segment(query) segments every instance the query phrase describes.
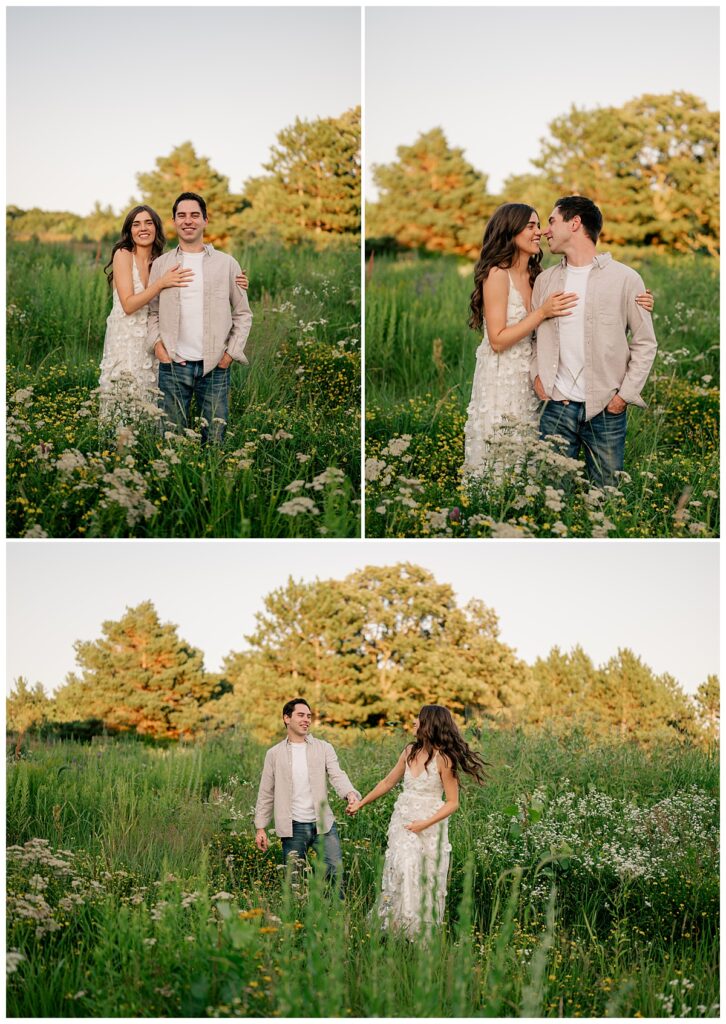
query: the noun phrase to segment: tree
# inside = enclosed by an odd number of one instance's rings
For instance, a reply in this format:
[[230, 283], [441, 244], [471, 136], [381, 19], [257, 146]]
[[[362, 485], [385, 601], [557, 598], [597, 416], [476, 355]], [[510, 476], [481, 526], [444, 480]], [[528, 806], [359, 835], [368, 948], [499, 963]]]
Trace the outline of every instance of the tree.
[[243, 721], [264, 735], [279, 729], [281, 706], [294, 695], [308, 698], [320, 722], [328, 725], [370, 727], [407, 721], [426, 703], [443, 703], [461, 716], [506, 717], [524, 701], [529, 685], [529, 671], [499, 639], [496, 614], [478, 601], [459, 608], [450, 584], [439, 584], [429, 572], [409, 563], [394, 566], [368, 567], [341, 580], [289, 583], [265, 598], [265, 611], [257, 616], [257, 630], [247, 638], [250, 650], [230, 654], [224, 664], [224, 676], [234, 685], [234, 693], [220, 701], [217, 711], [229, 714], [228, 721]]
[[209, 225], [204, 237], [222, 248], [228, 247], [237, 221], [237, 217], [244, 204], [241, 196], [230, 194], [229, 179], [213, 169], [207, 157], [197, 155], [192, 142], [185, 142], [171, 151], [169, 156], [157, 158], [155, 171], [137, 174], [137, 182], [143, 197], [142, 201], [156, 210], [160, 215], [168, 238], [174, 237], [172, 210], [174, 201], [181, 192], [191, 191], [203, 196], [208, 209]]
[[96, 242], [96, 263], [101, 260], [101, 244], [106, 239], [115, 239], [119, 237], [119, 216], [115, 214], [111, 206], [103, 207], [96, 201], [92, 212], [79, 224], [79, 236], [83, 239], [89, 239]]
[[621, 742], [631, 740], [648, 742], [695, 739], [698, 732], [693, 706], [672, 676], [665, 674], [657, 677], [648, 666], [630, 650], [623, 649], [598, 672], [589, 690], [588, 707], [591, 717], [591, 730], [594, 734]]
[[419, 137], [411, 146], [398, 146], [397, 160], [391, 164], [374, 166], [373, 175], [380, 194], [379, 200], [367, 209], [366, 232], [368, 237], [393, 238], [403, 246], [437, 252], [473, 255], [479, 252], [485, 223], [496, 205], [494, 197], [487, 195], [487, 177], [479, 172], [466, 160], [462, 148], [450, 148], [442, 128], [435, 128]]
[[70, 674], [67, 683], [56, 695], [56, 721], [73, 721], [98, 718], [109, 731], [131, 731], [156, 738], [191, 737], [201, 729], [203, 717], [202, 707], [230, 688], [223, 680], [210, 677], [204, 670], [202, 653], [179, 638], [175, 625], [160, 622], [152, 602], [146, 601], [134, 608], [129, 608], [120, 620], [103, 622], [101, 639], [90, 642], [79, 641], [74, 645], [81, 675]]
[[524, 718], [531, 725], [570, 729], [577, 724], [587, 727], [588, 710], [591, 706], [590, 693], [597, 671], [590, 658], [578, 644], [572, 651], [562, 653], [558, 647], [553, 648], [546, 659], [538, 658], [531, 670], [535, 685], [531, 701], [527, 705]]
[[297, 119], [293, 125], [279, 132], [268, 162], [262, 166], [269, 174], [249, 179], [244, 186], [244, 197], [250, 204], [239, 219], [245, 235], [263, 237], [277, 237], [287, 244], [309, 242], [321, 249], [344, 240], [356, 241], [360, 238], [361, 202], [360, 148], [361, 138], [361, 113], [359, 107], [345, 112], [339, 117], [320, 118], [312, 121]]
[[14, 682], [14, 687], [6, 701], [6, 728], [9, 733], [16, 733], [15, 756], [19, 756], [26, 733], [30, 730], [34, 730], [46, 722], [50, 706], [50, 701], [41, 683], [37, 682], [32, 688], [24, 677], [20, 676]]
[[[572, 107], [569, 113], [555, 119], [548, 127], [552, 138], [543, 141], [540, 156], [532, 161], [553, 193], [553, 201], [565, 194], [585, 194], [602, 208], [604, 218], [603, 243], [650, 245], [682, 252], [704, 250], [714, 256], [718, 251], [719, 209], [714, 197], [719, 195], [719, 116], [700, 99], [684, 91], [663, 95], [645, 94], [621, 106], [587, 110]], [[505, 183], [505, 192], [520, 193], [528, 178], [515, 177]]]
[[712, 674], [708, 676], [706, 680], [699, 685], [695, 697], [700, 723], [709, 737], [717, 739], [719, 735], [720, 725], [720, 682], [718, 676]]

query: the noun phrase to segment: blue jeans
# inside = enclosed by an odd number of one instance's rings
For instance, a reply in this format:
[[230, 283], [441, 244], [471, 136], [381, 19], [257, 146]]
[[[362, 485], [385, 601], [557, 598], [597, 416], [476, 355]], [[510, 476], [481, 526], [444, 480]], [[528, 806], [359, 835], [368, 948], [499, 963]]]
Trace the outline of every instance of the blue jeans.
[[304, 861], [310, 848], [319, 840], [318, 847], [324, 858], [326, 867], [326, 878], [330, 881], [338, 879], [339, 892], [342, 896], [342, 851], [339, 837], [334, 823], [328, 833], [318, 836], [316, 822], [299, 822], [293, 821], [293, 837], [281, 837], [282, 847], [285, 862], [293, 851], [300, 860]]
[[183, 365], [176, 362], [159, 364], [159, 388], [162, 393], [162, 406], [166, 417], [177, 429], [189, 427], [189, 416], [192, 397], [196, 398], [199, 414], [204, 421], [201, 428], [202, 443], [223, 441], [228, 417], [229, 393], [229, 368], [223, 369], [216, 367], [205, 376], [203, 372], [203, 361], [188, 361]]
[[597, 487], [617, 484], [616, 471], [623, 469], [627, 414], [627, 409], [619, 414], [612, 414], [604, 410], [589, 421], [585, 421], [585, 403], [572, 401], [565, 402], [549, 399], [545, 405], [541, 415], [539, 430], [542, 440], [549, 435], [558, 435], [566, 440], [564, 453], [572, 458], [578, 458], [580, 447], [584, 448], [587, 474]]

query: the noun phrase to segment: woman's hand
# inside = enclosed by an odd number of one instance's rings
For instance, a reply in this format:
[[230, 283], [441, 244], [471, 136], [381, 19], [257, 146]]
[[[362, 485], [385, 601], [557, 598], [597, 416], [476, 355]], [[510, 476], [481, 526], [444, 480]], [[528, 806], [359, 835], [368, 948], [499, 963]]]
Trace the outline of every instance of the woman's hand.
[[350, 816], [354, 816], [361, 808], [361, 800], [356, 800], [349, 803], [346, 808], [346, 813]]
[[635, 297], [635, 301], [643, 308], [652, 313], [654, 306], [654, 297], [652, 292], [647, 288], [645, 294], [640, 294]]
[[189, 268], [185, 268], [180, 264], [176, 264], [162, 276], [160, 280], [161, 288], [163, 289], [171, 287], [187, 287], [189, 283], [194, 276], [194, 272]]
[[425, 821], [418, 820], [413, 822], [412, 822], [405, 826], [406, 829], [416, 834], [420, 833], [428, 827], [428, 823]]
[[249, 282], [245, 270], [242, 270], [239, 276], [236, 276], [235, 279], [236, 284], [243, 290], [247, 291]]
[[550, 295], [542, 305], [539, 310], [544, 314], [544, 319], [555, 317], [571, 315], [572, 309], [578, 302], [578, 297], [576, 293], [555, 292]]

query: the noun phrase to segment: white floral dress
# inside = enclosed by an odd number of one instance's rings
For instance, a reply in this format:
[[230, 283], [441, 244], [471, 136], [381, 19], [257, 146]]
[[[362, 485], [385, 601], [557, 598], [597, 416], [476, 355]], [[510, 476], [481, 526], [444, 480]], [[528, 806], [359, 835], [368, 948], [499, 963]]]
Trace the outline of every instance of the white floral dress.
[[395, 804], [388, 832], [388, 844], [385, 856], [379, 912], [383, 928], [401, 932], [408, 938], [416, 938], [424, 928], [443, 921], [451, 846], [448, 840], [448, 818], [416, 834], [404, 828], [410, 822], [429, 819], [443, 806], [442, 785], [436, 754], [418, 777], [412, 774], [410, 766], [406, 764], [402, 790]]
[[[108, 318], [99, 378], [100, 402], [100, 418], [102, 422], [120, 422], [135, 419], [144, 411], [144, 406], [155, 404], [158, 384], [158, 361], [146, 349], [148, 304], [130, 315], [125, 313], [115, 286], [113, 292], [113, 305]], [[132, 276], [135, 294], [145, 290], [135, 261], [132, 257]]]
[[[530, 437], [538, 421], [539, 402], [533, 390], [530, 379], [529, 366], [532, 354], [532, 339], [529, 335], [499, 354], [491, 349], [485, 325], [483, 339], [477, 350], [471, 400], [468, 408], [465, 429], [465, 460], [463, 468], [464, 477], [479, 476], [500, 466], [505, 450], [516, 452], [518, 442]], [[509, 276], [509, 287], [506, 326], [513, 326], [529, 315], [522, 298]]]

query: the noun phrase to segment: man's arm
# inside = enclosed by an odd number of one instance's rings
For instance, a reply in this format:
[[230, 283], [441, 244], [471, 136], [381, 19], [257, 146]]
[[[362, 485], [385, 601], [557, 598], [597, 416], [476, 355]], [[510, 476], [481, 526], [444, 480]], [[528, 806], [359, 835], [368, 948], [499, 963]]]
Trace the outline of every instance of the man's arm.
[[[147, 334], [147, 350], [153, 354], [156, 343], [161, 340], [159, 322], [159, 295], [157, 295], [148, 303]], [[161, 276], [160, 261], [158, 257], [152, 264], [149, 279], [149, 286]]]
[[325, 742], [325, 767], [331, 783], [339, 796], [343, 799], [348, 799], [350, 803], [352, 796], [356, 801], [362, 798], [360, 793], [355, 789], [346, 773], [342, 769], [339, 764], [337, 756], [334, 749], [331, 744]]
[[618, 392], [619, 397], [628, 404], [645, 405], [641, 397], [641, 392], [645, 385], [657, 352], [657, 342], [654, 331], [651, 314], [635, 302], [635, 297], [645, 291], [644, 283], [638, 274], [629, 275], [626, 283], [627, 295], [627, 326], [631, 333], [630, 350], [630, 358], [627, 370]]
[[231, 358], [243, 364], [248, 363], [244, 350], [252, 325], [252, 315], [246, 293], [236, 284], [235, 277], [241, 274], [241, 268], [235, 259], [229, 259], [229, 292], [232, 321], [233, 325], [226, 342], [226, 351]]
[[275, 781], [272, 751], [268, 749], [265, 758], [263, 770], [259, 786], [254, 818], [254, 823], [257, 830], [265, 829], [271, 818], [274, 805], [274, 789]]

